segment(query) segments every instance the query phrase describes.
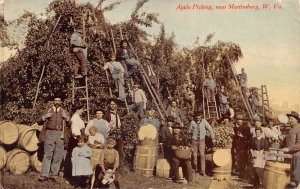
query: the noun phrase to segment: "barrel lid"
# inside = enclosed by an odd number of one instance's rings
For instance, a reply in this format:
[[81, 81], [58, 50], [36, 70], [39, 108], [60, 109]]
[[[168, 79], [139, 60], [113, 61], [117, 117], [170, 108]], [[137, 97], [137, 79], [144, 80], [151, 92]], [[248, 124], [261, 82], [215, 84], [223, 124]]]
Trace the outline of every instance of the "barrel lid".
[[219, 149], [215, 151], [213, 155], [213, 161], [216, 165], [222, 167], [220, 166], [224, 166], [230, 163], [231, 157], [231, 155], [228, 150], [224, 149]]

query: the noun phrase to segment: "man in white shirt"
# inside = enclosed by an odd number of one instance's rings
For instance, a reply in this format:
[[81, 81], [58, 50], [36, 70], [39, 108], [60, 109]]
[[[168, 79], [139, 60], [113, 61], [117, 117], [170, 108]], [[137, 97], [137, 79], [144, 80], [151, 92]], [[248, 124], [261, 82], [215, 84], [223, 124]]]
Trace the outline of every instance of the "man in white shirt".
[[134, 111], [136, 110], [138, 111], [138, 115], [140, 119], [144, 118], [144, 111], [146, 108], [147, 103], [147, 99], [145, 94], [143, 90], [139, 88], [141, 86], [138, 84], [134, 84], [133, 89], [131, 92], [131, 97], [132, 95], [133, 101], [134, 103], [129, 106], [130, 109]]
[[119, 96], [118, 99], [120, 100], [124, 100], [125, 96], [124, 85], [124, 69], [120, 62], [115, 61], [116, 57], [116, 55], [114, 54], [112, 54], [111, 59], [111, 61], [106, 63], [103, 68], [105, 70], [109, 69], [115, 84], [115, 89], [119, 92]]

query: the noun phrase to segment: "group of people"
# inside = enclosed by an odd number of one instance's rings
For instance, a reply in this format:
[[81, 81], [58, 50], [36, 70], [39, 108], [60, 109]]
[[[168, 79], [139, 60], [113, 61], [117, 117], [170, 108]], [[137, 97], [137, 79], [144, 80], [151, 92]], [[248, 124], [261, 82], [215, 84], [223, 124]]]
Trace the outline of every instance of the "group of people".
[[[95, 180], [96, 171], [100, 176], [103, 186], [113, 181], [116, 188], [121, 188], [117, 177], [123, 173], [125, 157], [124, 150], [123, 126], [121, 122], [122, 113], [118, 109], [118, 102], [125, 100], [125, 80], [131, 77], [139, 69], [140, 63], [136, 60], [130, 57], [127, 49], [128, 41], [121, 41], [120, 49], [116, 54], [112, 53], [110, 61], [105, 64], [103, 70], [109, 69], [118, 91], [118, 99], [108, 99], [106, 110], [96, 110], [94, 119], [85, 124], [81, 117], [85, 109], [82, 105], [74, 107], [72, 116], [62, 106], [62, 98], [56, 97], [51, 108], [46, 110], [39, 120], [43, 127], [39, 137], [44, 146], [44, 154], [42, 170], [39, 180], [44, 181], [49, 179], [57, 180], [61, 166], [65, 167], [69, 160], [72, 164], [72, 176], [83, 185], [89, 180]], [[155, 117], [155, 110], [147, 105], [147, 98], [145, 93], [141, 88], [139, 84], [135, 83], [131, 92], [133, 102], [129, 107], [132, 111], [137, 111], [141, 126], [149, 124], [155, 127], [159, 135], [156, 140], [156, 144], [161, 143], [163, 147], [164, 155], [171, 165], [170, 176], [175, 182], [183, 182], [179, 177], [179, 166], [182, 166], [186, 184], [193, 181], [193, 172], [207, 177], [205, 156], [206, 146], [206, 137], [207, 133], [215, 144], [215, 134], [210, 123], [204, 119], [202, 113], [195, 110], [195, 95], [188, 86], [184, 99], [190, 103], [192, 112], [194, 112], [193, 118], [187, 126], [184, 115], [178, 106], [178, 102], [173, 99], [167, 110], [167, 119], [164, 125]], [[273, 126], [272, 121], [268, 122], [268, 127], [262, 127], [259, 120], [255, 122], [255, 126], [251, 128], [244, 124], [243, 118], [235, 114], [229, 104], [228, 95], [223, 85], [216, 96], [223, 121], [221, 126], [233, 128], [234, 132], [232, 144], [233, 174], [245, 175], [245, 171], [249, 169], [249, 157], [252, 157], [253, 166], [255, 171], [255, 181], [257, 185], [261, 184], [265, 159], [265, 153], [271, 145], [278, 145], [278, 141], [284, 138], [279, 129]], [[292, 127], [287, 136], [287, 147], [282, 151], [293, 153], [291, 168], [292, 182], [297, 187], [300, 181], [300, 117], [295, 111], [288, 115]], [[86, 46], [81, 36], [81, 30], [75, 30], [71, 37], [71, 46], [78, 63], [75, 78], [83, 78], [88, 74], [86, 69], [87, 59]], [[215, 91], [216, 85], [210, 73], [203, 84], [209, 101], [216, 101]], [[150, 63], [145, 61], [144, 67], [154, 89], [159, 89], [159, 82]], [[174, 151], [181, 148], [190, 150], [193, 155], [189, 158], [179, 158]], [[91, 148], [99, 148], [103, 149], [98, 161], [93, 165], [89, 158], [94, 154]], [[243, 68], [240, 80], [244, 97], [247, 91], [247, 76]], [[116, 130], [120, 131], [120, 136], [116, 138], [109, 137]], [[197, 161], [200, 155], [200, 162]]]
[[[287, 114], [291, 128], [285, 137], [281, 132], [280, 127], [274, 126], [273, 121], [269, 120], [266, 127], [262, 127], [261, 121], [256, 120], [253, 127], [249, 127], [241, 115], [237, 115], [235, 119], [236, 121], [234, 127], [234, 134], [232, 143], [233, 173], [247, 179], [252, 178], [256, 186], [262, 186], [265, 163], [268, 160], [274, 161], [275, 160], [283, 162], [283, 158], [281, 157], [274, 156], [274, 154], [270, 153], [271, 149], [276, 149], [274, 150], [292, 154], [291, 167], [291, 181], [290, 185], [293, 187], [300, 187], [299, 183], [300, 183], [299, 159], [300, 145], [300, 118], [298, 113], [293, 111], [289, 114]], [[253, 170], [254, 174], [252, 176], [248, 174]], [[255, 169], [251, 169], [252, 166]]]
[[[78, 106], [74, 107], [72, 116], [70, 116], [69, 112], [62, 107], [62, 101], [60, 97], [56, 97], [53, 102], [53, 106], [45, 111], [38, 122], [44, 126], [39, 136], [40, 141], [44, 144], [44, 152], [41, 175], [38, 181], [47, 181], [48, 179], [57, 180], [58, 178], [61, 167], [64, 167], [65, 172], [64, 177], [78, 177], [76, 180], [78, 185], [86, 186], [88, 181], [92, 178], [99, 175], [100, 181], [102, 181], [103, 187], [107, 186], [109, 179], [104, 182], [106, 174], [111, 174], [116, 188], [120, 188], [118, 180], [118, 172], [123, 170], [124, 162], [123, 142], [122, 138], [117, 139], [109, 136], [109, 133], [117, 129], [122, 129], [121, 119], [117, 107], [117, 99], [108, 99], [108, 107], [106, 111], [102, 110], [96, 110], [96, 114], [94, 119], [90, 120], [86, 126], [81, 117], [85, 109], [83, 106]], [[97, 148], [102, 150], [94, 164], [90, 159], [93, 154], [91, 148]], [[67, 166], [71, 163], [71, 172], [69, 167]], [[116, 151], [114, 148], [116, 145]]]

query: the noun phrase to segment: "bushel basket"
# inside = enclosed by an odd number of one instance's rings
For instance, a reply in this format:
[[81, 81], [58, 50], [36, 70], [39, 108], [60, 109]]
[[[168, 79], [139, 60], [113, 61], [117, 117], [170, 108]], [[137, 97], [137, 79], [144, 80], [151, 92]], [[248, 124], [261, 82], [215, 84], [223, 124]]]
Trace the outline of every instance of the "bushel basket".
[[175, 151], [175, 157], [179, 159], [189, 159], [191, 157], [192, 153], [190, 149], [183, 149], [177, 148]]

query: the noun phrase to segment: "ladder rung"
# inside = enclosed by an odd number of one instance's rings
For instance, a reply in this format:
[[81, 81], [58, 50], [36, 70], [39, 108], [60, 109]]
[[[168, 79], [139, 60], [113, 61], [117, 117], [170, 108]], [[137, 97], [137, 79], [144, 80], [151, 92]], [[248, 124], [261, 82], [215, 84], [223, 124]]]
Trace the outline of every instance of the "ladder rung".
[[91, 98], [83, 97], [84, 98], [79, 98], [80, 101], [87, 100], [91, 100]]
[[87, 87], [85, 86], [82, 86], [78, 87], [74, 87], [74, 89], [85, 89]]

